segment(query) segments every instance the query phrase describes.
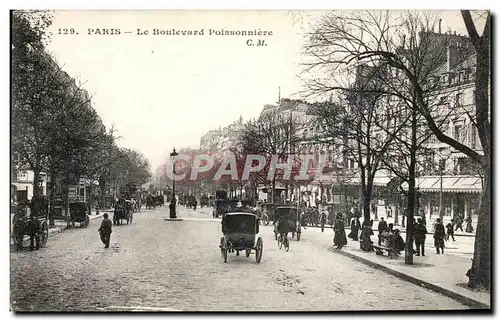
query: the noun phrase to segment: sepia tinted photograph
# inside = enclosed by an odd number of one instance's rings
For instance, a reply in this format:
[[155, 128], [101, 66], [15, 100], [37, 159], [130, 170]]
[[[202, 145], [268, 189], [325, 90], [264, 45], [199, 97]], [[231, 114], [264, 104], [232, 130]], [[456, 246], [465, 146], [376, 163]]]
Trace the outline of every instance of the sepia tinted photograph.
[[10, 10], [10, 312], [313, 312], [478, 311], [491, 313], [492, 255], [492, 128], [491, 124], [492, 12], [487, 10], [360, 10]]

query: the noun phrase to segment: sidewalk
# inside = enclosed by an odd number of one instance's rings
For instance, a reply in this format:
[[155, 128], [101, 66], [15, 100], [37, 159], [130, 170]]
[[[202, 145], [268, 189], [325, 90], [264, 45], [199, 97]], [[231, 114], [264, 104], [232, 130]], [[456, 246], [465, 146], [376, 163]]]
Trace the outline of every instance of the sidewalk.
[[[426, 256], [414, 256], [414, 265], [404, 265], [404, 251], [398, 259], [389, 259], [387, 255], [377, 255], [373, 252], [365, 252], [360, 249], [359, 242], [348, 239], [348, 244], [340, 250], [336, 250], [331, 246], [327, 247], [329, 251], [343, 255], [378, 269], [402, 279], [452, 298], [464, 304], [474, 308], [487, 309], [491, 307], [490, 293], [474, 291], [462, 286], [467, 284], [468, 279], [465, 273], [470, 268], [473, 249], [473, 245], [468, 238], [463, 238], [463, 245], [458, 238], [456, 243], [446, 242], [445, 255], [437, 255], [429, 237], [426, 240]], [[307, 228], [303, 233], [303, 238], [317, 239], [320, 234], [322, 244], [326, 241], [332, 245], [333, 232], [322, 234], [320, 230]], [[376, 234], [371, 239], [376, 243]]]

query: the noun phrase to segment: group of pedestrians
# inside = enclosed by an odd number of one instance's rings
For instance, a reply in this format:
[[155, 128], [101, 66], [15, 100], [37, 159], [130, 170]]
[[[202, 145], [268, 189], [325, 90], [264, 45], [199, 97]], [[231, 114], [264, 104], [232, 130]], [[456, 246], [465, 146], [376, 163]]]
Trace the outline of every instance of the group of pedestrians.
[[[436, 254], [444, 254], [445, 241], [453, 240], [455, 243], [454, 231], [462, 228], [463, 221], [459, 216], [456, 223], [452, 218], [451, 222], [444, 226], [440, 218], [436, 219], [433, 228], [434, 247], [436, 248]], [[373, 230], [373, 219], [361, 225], [359, 217], [355, 217], [351, 221], [350, 225], [351, 231], [347, 236], [354, 241], [360, 241], [361, 250], [372, 251], [373, 249], [370, 236], [374, 235]], [[389, 244], [397, 251], [403, 251], [406, 245], [402, 238], [398, 229], [394, 229], [393, 223], [388, 224], [382, 216], [377, 226], [378, 234], [378, 245], [382, 247], [382, 243]], [[416, 256], [425, 256], [425, 242], [428, 232], [425, 220], [418, 218], [418, 220], [413, 222], [414, 230], [414, 239], [415, 249], [413, 249]], [[337, 236], [337, 232], [343, 230], [343, 224], [336, 223], [334, 229], [336, 233], [334, 240], [334, 244], [339, 248], [348, 243], [343, 244], [341, 236]], [[472, 226], [471, 219], [468, 217], [466, 230], [472, 230]], [[360, 229], [362, 234], [358, 237]]]

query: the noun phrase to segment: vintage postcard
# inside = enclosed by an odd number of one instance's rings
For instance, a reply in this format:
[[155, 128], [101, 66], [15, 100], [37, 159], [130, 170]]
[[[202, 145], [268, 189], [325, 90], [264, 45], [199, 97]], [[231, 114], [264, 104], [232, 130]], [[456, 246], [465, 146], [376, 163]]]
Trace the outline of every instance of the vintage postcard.
[[406, 10], [238, 11], [224, 10], [11, 10], [10, 15], [11, 42], [10, 235], [10, 307], [13, 312], [66, 312], [317, 311], [353, 311], [491, 310], [491, 57], [491, 12], [483, 10], [418, 11]]

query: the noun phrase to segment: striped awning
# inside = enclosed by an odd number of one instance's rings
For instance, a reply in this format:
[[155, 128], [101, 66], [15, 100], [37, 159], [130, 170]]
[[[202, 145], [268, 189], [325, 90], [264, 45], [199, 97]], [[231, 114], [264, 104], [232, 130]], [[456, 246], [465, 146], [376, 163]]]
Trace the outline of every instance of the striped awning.
[[[361, 184], [361, 180], [359, 174], [354, 175], [350, 174], [343, 175], [333, 172], [321, 175], [318, 180], [316, 179], [310, 183], [313, 185], [342, 185], [357, 186]], [[391, 181], [390, 177], [383, 175], [375, 175], [373, 183], [374, 186], [386, 186]]]
[[[482, 193], [482, 182], [480, 177], [476, 176], [425, 176], [423, 177], [418, 177], [416, 180], [416, 186], [420, 192], [440, 192], [442, 187], [443, 193]], [[405, 191], [408, 190], [408, 184], [404, 183], [402, 186]]]

